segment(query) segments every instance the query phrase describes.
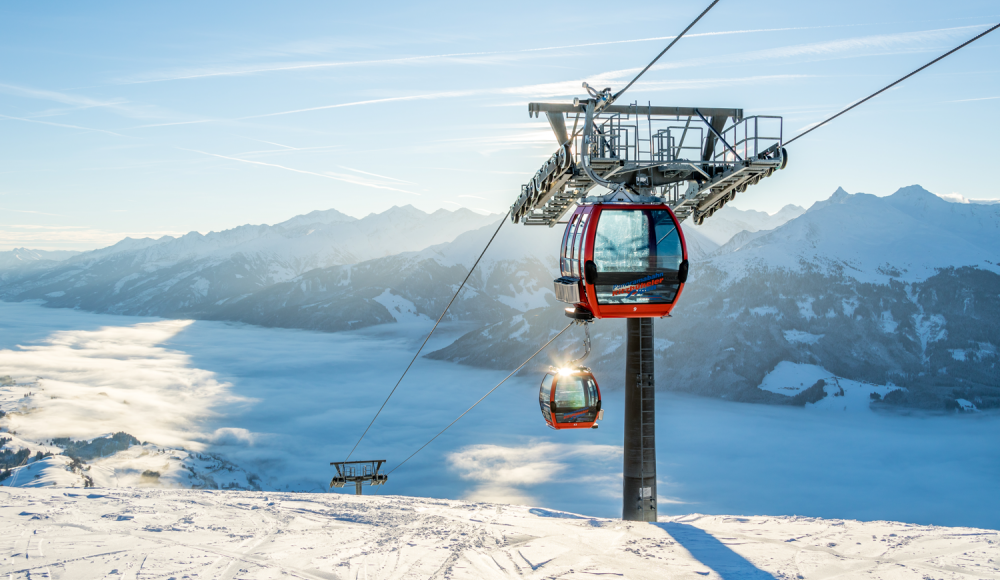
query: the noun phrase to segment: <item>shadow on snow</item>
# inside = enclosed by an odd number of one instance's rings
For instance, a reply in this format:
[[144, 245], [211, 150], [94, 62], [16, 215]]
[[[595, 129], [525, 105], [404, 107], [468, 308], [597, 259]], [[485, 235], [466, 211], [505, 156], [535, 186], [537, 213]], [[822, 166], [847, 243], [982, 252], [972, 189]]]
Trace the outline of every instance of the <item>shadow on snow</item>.
[[774, 576], [760, 569], [711, 535], [699, 528], [686, 524], [674, 522], [652, 524], [664, 530], [696, 559], [717, 573], [725, 580], [775, 580]]

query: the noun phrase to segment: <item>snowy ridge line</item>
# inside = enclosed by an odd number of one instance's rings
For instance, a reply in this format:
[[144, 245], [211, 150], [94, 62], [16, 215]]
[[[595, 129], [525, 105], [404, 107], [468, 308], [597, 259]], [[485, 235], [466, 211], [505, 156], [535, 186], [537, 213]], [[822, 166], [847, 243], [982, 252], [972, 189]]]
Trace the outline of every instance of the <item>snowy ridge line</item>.
[[818, 272], [833, 277], [847, 277], [866, 283], [920, 282], [947, 268], [969, 266], [1000, 273], [994, 250], [1000, 243], [1000, 207], [991, 205], [961, 204], [948, 201], [918, 186], [903, 187], [888, 197], [878, 197], [865, 193], [850, 194], [839, 188], [829, 199], [816, 203], [801, 215], [771, 230], [736, 234], [725, 244], [708, 254], [699, 268], [692, 268], [692, 276], [696, 278], [707, 265], [725, 273], [727, 283], [759, 275], [768, 270], [796, 273]]
[[36, 260], [24, 267], [6, 267], [0, 254], [0, 298], [17, 301], [39, 299], [51, 306], [121, 314], [213, 318], [223, 315], [227, 308], [273, 286], [294, 280], [298, 276], [320, 269], [365, 262], [452, 241], [465, 232], [493, 224], [497, 215], [484, 216], [467, 210], [441, 210], [428, 214], [409, 205], [356, 219], [331, 210], [296, 217], [276, 225], [248, 225], [203, 235], [195, 231], [180, 237], [136, 240], [128, 238], [110, 247], [79, 254], [62, 261]]

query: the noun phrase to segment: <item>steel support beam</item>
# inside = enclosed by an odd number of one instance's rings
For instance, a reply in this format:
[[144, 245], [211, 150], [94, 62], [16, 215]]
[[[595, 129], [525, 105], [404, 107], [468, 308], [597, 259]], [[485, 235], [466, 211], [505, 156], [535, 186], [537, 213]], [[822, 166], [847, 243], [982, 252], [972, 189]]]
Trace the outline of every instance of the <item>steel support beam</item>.
[[562, 113], [546, 112], [546, 116], [560, 147], [569, 142], [569, 137], [566, 126], [564, 116]]
[[627, 334], [625, 399], [623, 486], [623, 502], [622, 519], [629, 521], [657, 521], [657, 505], [655, 437], [655, 407], [653, 341], [653, 318], [627, 319]]
[[716, 135], [720, 135], [728, 118], [718, 115], [709, 115], [705, 113], [701, 113], [697, 116], [705, 115], [711, 117], [710, 122], [708, 124], [711, 130], [710, 134], [706, 136], [702, 158], [703, 161], [711, 161], [714, 153], [716, 139]]
[[[743, 119], [743, 110], [732, 108], [704, 108], [686, 107], [652, 106], [638, 105], [634, 106], [612, 105], [601, 109], [600, 114], [629, 114], [692, 117], [697, 116], [695, 112], [697, 110], [707, 117], [721, 117], [721, 123], [730, 117], [734, 118], [738, 121]], [[529, 115], [536, 116], [541, 112], [585, 114], [585, 105], [581, 104], [576, 105], [560, 103], [529, 103]]]

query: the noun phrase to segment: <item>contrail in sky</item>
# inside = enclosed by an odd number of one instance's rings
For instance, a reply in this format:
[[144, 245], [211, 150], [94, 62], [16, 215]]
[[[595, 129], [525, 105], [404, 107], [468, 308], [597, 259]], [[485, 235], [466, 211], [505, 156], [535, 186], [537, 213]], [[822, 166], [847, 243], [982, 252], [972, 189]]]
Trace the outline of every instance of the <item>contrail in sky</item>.
[[316, 176], [328, 179], [360, 185], [373, 188], [394, 191], [416, 195], [421, 195], [418, 193], [364, 181], [359, 178], [353, 179], [349, 176], [331, 173], [320, 173], [292, 168], [281, 165], [226, 156], [192, 149], [178, 148], [182, 150], [194, 152], [204, 155], [250, 164], [277, 168], [298, 173]]
[[[380, 64], [401, 64], [442, 59], [513, 54], [520, 54], [577, 48], [667, 40], [672, 40], [676, 36], [665, 36], [578, 44], [499, 51], [489, 51], [454, 53], [353, 61], [315, 63], [243, 69], [233, 69], [153, 79], [121, 82], [115, 84], [129, 85], [226, 76], [236, 76], [250, 74], [322, 68], [354, 66]], [[818, 27], [794, 27], [767, 29], [755, 29], [688, 34], [687, 37], [703, 37], [768, 32], [774, 32], [823, 28], [830, 28], [835, 26], [822, 26]]]
[[361, 170], [348, 167], [344, 166], [338, 166], [343, 169], [379, 178], [397, 182], [409, 184], [414, 184], [411, 182], [395, 178], [372, 173]]
[[128, 137], [128, 136], [110, 131], [106, 130], [59, 123], [50, 122], [33, 119], [11, 116], [0, 114], [0, 118], [4, 119], [41, 124], [59, 127], [99, 132], [122, 137]]
[[1000, 99], [1000, 96], [995, 96], [991, 97], [974, 98], [949, 101], [947, 102], [951, 103], [967, 102], [980, 101]]
[[390, 102], [433, 99], [445, 97], [451, 97], [470, 96], [475, 94], [479, 91], [450, 91], [452, 92], [431, 93], [427, 94], [385, 98], [351, 102], [293, 110], [242, 117], [233, 120], [243, 120], [276, 116], [321, 110]]
[[28, 210], [20, 210], [5, 208], [0, 208], [0, 211], [4, 211], [22, 213], [43, 215], [61, 217], [69, 217], [62, 214], [55, 214], [38, 211]]
[[[723, 62], [748, 62], [795, 57], [830, 58], [838, 54], [851, 51], [871, 49], [879, 50], [881, 55], [909, 50], [914, 45], [922, 49], [928, 40], [950, 38], [978, 25], [883, 35], [877, 35], [788, 46], [656, 65], [653, 69], [671, 69], [705, 65]], [[578, 89], [580, 80], [575, 80], [514, 87], [450, 91], [356, 101], [239, 117], [228, 121], [247, 120], [364, 105], [473, 96], [487, 94], [527, 95], [536, 98], [571, 94]], [[704, 79], [692, 81], [675, 81], [642, 83], [647, 90], [658, 88], [692, 88], [707, 83], [711, 86], [720, 86], [721, 80]], [[638, 68], [610, 71], [588, 76], [586, 80], [596, 83], [610, 82], [635, 72]], [[772, 80], [793, 78], [801, 75], [773, 75], [765, 77], [752, 77], [737, 79], [725, 79], [728, 83], [768, 79]], [[592, 45], [637, 42], [654, 39], [640, 39], [590, 44]], [[732, 34], [751, 31], [734, 31], [730, 32], [701, 33], [705, 35]], [[517, 52], [527, 52], [539, 50], [551, 50], [564, 47], [551, 47], [540, 49], [525, 49]], [[156, 125], [146, 125], [142, 127], [171, 125], [175, 122]], [[180, 122], [176, 124], [211, 122], [207, 121]], [[411, 57], [416, 58], [439, 58], [435, 57]]]

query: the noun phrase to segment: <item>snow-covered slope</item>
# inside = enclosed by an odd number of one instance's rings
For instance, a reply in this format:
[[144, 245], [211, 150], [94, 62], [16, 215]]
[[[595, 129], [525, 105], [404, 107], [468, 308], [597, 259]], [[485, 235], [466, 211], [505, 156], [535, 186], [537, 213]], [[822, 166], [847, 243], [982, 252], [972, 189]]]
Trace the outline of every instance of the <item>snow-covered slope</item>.
[[842, 275], [864, 282], [885, 284], [892, 280], [914, 282], [926, 279], [941, 268], [969, 266], [1000, 273], [1000, 254], [1000, 206], [950, 203], [916, 185], [903, 188], [890, 196], [882, 198], [862, 193], [852, 195], [840, 189], [829, 199], [815, 204], [803, 215], [774, 230], [747, 239], [733, 240], [718, 250], [710, 264], [738, 278], [757, 268], [781, 269], [796, 272], [815, 271], [831, 275]]
[[87, 578], [300, 578], [314, 580], [378, 578], [532, 579], [559, 578], [570, 580], [600, 577], [658, 580], [665, 578], [755, 579], [896, 578], [992, 578], [1000, 575], [1000, 531], [800, 517], [741, 517], [693, 515], [662, 519], [657, 523], [626, 522], [521, 506], [392, 496], [358, 497], [352, 495], [122, 489], [79, 490], [45, 489], [5, 489], [0, 518], [5, 530], [0, 543], [8, 555], [5, 570], [11, 579], [42, 577]]
[[708, 237], [697, 227], [692, 227], [692, 224], [686, 224], [682, 226], [689, 259], [699, 261], [705, 259], [720, 247], [720, 244]]
[[71, 307], [102, 312], [147, 315], [199, 315], [226, 301], [249, 294], [317, 268], [353, 263], [415, 250], [453, 240], [457, 235], [495, 220], [496, 216], [483, 216], [464, 209], [453, 212], [441, 209], [429, 215], [408, 205], [356, 220], [333, 210], [310, 213], [273, 226], [249, 225], [205, 235], [193, 232], [179, 238], [125, 240], [107, 248], [84, 253], [39, 272], [11, 278], [0, 289], [3, 299], [42, 299], [56, 307]]

